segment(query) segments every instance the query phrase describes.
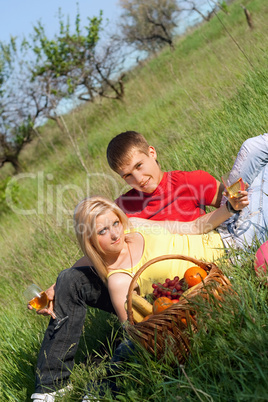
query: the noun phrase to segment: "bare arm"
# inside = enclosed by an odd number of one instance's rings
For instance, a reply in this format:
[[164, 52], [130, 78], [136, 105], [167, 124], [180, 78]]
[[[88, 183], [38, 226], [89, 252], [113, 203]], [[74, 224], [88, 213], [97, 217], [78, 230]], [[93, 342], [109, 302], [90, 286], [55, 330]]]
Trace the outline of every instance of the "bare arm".
[[216, 179], [217, 187], [216, 192], [214, 197], [211, 203], [211, 207], [212, 206], [219, 209], [221, 201], [222, 197], [222, 194], [224, 190], [224, 186], [223, 183], [222, 183], [217, 180]]
[[[169, 221], [157, 221], [149, 220], [138, 218], [130, 218], [130, 222], [134, 227], [143, 226], [157, 227], [158, 226], [162, 227], [168, 230], [172, 233], [182, 234], [187, 234], [194, 235], [207, 233], [212, 230], [218, 226], [226, 220], [233, 215], [227, 209], [226, 205], [225, 205], [211, 212], [200, 217], [194, 221], [189, 222]], [[241, 198], [232, 198], [228, 199], [235, 210], [240, 210], [246, 207], [249, 203], [247, 193], [247, 191], [241, 191]]]
[[108, 278], [108, 288], [111, 300], [117, 315], [119, 319], [122, 323], [127, 320], [127, 313], [125, 309], [125, 304], [130, 283], [132, 279], [129, 275], [122, 273], [115, 273]]

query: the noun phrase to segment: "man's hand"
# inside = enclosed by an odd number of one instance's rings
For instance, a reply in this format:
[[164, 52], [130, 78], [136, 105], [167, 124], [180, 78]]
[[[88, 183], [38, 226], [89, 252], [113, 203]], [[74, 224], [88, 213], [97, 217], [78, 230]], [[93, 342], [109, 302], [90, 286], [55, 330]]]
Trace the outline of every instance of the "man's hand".
[[[55, 289], [55, 284], [52, 285], [52, 286], [48, 288], [45, 292], [49, 300], [47, 308], [46, 308], [36, 311], [37, 314], [46, 316], [50, 315], [53, 319], [54, 318], [56, 317], [53, 311], [54, 307]], [[33, 308], [32, 306], [28, 304], [27, 306], [29, 310], [32, 310]]]
[[241, 189], [239, 192], [239, 196], [237, 197], [230, 197], [227, 191], [226, 193], [225, 191], [224, 195], [227, 196], [230, 203], [234, 210], [239, 211], [249, 205], [248, 196], [247, 190], [249, 186], [246, 182], [245, 185], [245, 190], [242, 191]]

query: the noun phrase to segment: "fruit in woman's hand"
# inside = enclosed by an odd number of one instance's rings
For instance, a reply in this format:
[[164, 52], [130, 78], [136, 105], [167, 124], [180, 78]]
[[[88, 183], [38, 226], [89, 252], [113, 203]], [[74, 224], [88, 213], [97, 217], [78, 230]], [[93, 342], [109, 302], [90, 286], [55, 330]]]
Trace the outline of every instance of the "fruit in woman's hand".
[[198, 266], [194, 266], [188, 269], [187, 269], [184, 275], [184, 280], [185, 280], [189, 287], [191, 287], [199, 283], [207, 276], [207, 272], [202, 268]]
[[156, 299], [153, 304], [153, 314], [157, 314], [160, 313], [169, 307], [173, 305], [173, 303], [169, 298], [165, 297], [160, 297]]

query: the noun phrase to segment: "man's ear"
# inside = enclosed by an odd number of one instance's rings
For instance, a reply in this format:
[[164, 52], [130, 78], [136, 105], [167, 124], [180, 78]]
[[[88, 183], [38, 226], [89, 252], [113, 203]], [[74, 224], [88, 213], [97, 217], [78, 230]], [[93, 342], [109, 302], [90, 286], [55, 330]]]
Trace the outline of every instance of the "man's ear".
[[157, 157], [157, 154], [155, 148], [153, 146], [149, 146], [148, 153], [149, 151], [149, 156], [154, 158], [156, 161]]

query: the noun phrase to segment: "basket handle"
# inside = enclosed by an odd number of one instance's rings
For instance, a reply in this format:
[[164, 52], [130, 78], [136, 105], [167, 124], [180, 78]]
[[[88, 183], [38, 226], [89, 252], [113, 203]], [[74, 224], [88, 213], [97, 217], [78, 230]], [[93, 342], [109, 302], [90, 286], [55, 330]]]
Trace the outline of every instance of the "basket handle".
[[138, 278], [144, 270], [154, 263], [165, 260], [174, 259], [179, 259], [192, 262], [193, 264], [197, 265], [206, 270], [207, 270], [209, 264], [203, 262], [192, 257], [182, 255], [178, 254], [173, 254], [169, 255], [165, 255], [157, 257], [146, 262], [136, 273], [132, 279], [129, 288], [127, 296], [127, 308], [128, 320], [132, 326], [134, 323], [133, 317], [132, 302], [132, 293], [135, 287]]

